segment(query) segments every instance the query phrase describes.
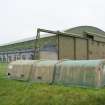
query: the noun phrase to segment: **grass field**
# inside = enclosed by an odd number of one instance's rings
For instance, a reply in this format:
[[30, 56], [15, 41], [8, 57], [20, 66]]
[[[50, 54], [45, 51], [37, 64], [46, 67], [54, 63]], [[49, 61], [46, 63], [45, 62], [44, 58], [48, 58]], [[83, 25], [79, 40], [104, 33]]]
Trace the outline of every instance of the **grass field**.
[[56, 85], [38, 84], [25, 82], [13, 80], [8, 80], [5, 75], [6, 65], [8, 64], [0, 64], [0, 105], [105, 105], [105, 88], [99, 89], [84, 88], [70, 87], [65, 87], [61, 85]]

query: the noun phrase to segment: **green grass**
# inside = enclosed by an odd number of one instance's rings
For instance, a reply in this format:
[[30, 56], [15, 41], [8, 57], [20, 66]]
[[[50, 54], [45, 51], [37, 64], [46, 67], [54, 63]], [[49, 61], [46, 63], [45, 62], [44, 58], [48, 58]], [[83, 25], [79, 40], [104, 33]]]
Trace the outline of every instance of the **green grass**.
[[99, 89], [86, 88], [72, 87], [65, 87], [61, 85], [57, 85], [39, 84], [31, 83], [19, 81], [7, 79], [5, 75], [6, 65], [8, 64], [0, 64], [0, 105], [105, 105], [105, 88]]

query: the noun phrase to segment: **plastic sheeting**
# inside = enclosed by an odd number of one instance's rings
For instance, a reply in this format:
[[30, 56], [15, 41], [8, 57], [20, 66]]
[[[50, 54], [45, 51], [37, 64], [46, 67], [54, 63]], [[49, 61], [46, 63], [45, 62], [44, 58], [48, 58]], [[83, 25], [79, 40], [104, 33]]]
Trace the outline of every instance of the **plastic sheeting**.
[[55, 66], [56, 63], [57, 65], [58, 61], [56, 60], [40, 60], [36, 62], [33, 66], [31, 78], [31, 81], [38, 82], [51, 83], [52, 83], [53, 79], [54, 72]]
[[105, 84], [105, 60], [59, 60], [61, 61], [55, 60], [28, 60], [24, 61], [17, 61], [10, 63], [7, 70], [7, 74], [9, 78], [22, 80], [26, 80], [43, 83], [52, 83], [68, 85], [82, 86], [89, 87], [94, 87], [98, 88], [99, 87], [103, 87]]
[[105, 60], [79, 60], [75, 61], [71, 60], [72, 61], [67, 60], [69, 61], [65, 61], [60, 63], [56, 65], [56, 70], [55, 75], [54, 82], [58, 84], [72, 85], [83, 86], [96, 87], [100, 87], [104, 86], [105, 82]]
[[8, 65], [8, 69], [7, 72], [8, 78], [20, 80], [25, 80], [25, 81], [30, 79], [31, 71], [32, 71], [32, 67], [35, 62], [34, 60], [19, 60], [17, 61], [12, 62]]

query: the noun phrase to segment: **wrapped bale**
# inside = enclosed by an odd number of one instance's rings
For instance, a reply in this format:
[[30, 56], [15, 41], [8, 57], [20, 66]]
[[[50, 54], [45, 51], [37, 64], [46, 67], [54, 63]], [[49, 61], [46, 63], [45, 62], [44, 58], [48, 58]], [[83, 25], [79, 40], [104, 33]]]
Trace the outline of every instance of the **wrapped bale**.
[[77, 61], [69, 60], [71, 61], [67, 60], [69, 61], [65, 61], [57, 64], [56, 67], [55, 75], [54, 80], [55, 83], [59, 84], [72, 85], [82, 86], [97, 87], [95, 88], [101, 87], [105, 85], [105, 60], [75, 60]]
[[32, 67], [35, 62], [34, 60], [17, 60], [19, 61], [14, 61], [9, 64], [8, 67], [7, 72], [8, 78], [20, 80], [25, 80], [25, 81], [30, 79], [32, 68]]
[[53, 79], [54, 72], [55, 68], [55, 64], [59, 62], [56, 60], [40, 60], [36, 62], [33, 66], [31, 78], [31, 81], [42, 83], [52, 83]]

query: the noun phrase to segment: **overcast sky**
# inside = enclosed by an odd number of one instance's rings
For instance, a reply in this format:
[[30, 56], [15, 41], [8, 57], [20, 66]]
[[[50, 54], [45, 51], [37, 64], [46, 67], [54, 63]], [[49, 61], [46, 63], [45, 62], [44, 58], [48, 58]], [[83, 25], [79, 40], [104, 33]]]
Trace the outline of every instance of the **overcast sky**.
[[0, 0], [0, 44], [9, 42], [28, 37], [35, 36], [37, 27], [42, 28], [54, 30], [62, 30], [77, 26], [84, 25], [89, 25], [97, 27], [105, 31], [105, 0]]

